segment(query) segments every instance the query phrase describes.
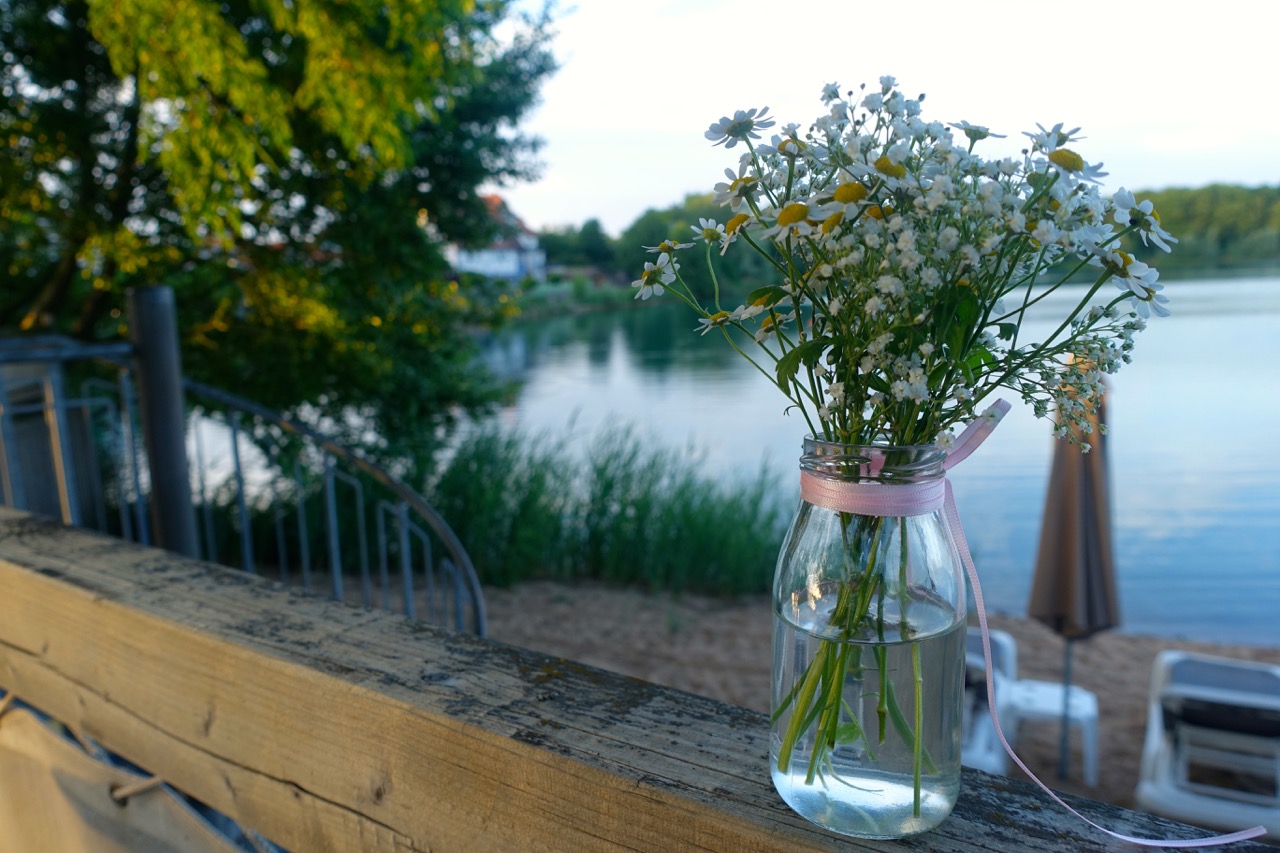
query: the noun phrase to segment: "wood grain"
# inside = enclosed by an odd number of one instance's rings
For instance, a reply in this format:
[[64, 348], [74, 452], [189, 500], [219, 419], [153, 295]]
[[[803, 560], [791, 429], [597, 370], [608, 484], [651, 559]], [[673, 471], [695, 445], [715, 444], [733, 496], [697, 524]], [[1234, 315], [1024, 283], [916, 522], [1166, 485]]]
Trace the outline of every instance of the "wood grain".
[[[891, 850], [968, 851], [1102, 851], [1117, 846], [1022, 783], [966, 771], [964, 792], [954, 814], [934, 832], [900, 842], [850, 841], [831, 835], [795, 816], [777, 797], [766, 774], [768, 721], [760, 714], [564, 660], [412, 623], [402, 617], [308, 597], [243, 573], [73, 529], [0, 507], [0, 686], [293, 851], [674, 850], [774, 851]], [[1092, 819], [1116, 831], [1161, 838], [1195, 838], [1201, 831], [1105, 805], [1073, 799]], [[1243, 843], [1232, 850], [1270, 850]]]

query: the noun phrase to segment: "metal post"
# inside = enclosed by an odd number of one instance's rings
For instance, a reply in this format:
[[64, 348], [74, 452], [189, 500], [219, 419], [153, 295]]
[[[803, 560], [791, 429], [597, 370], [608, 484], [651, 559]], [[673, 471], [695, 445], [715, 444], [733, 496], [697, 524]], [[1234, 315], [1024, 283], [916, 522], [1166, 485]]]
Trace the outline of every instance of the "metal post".
[[71, 456], [65, 394], [62, 379], [62, 366], [58, 363], [43, 380], [45, 416], [62, 523], [73, 526], [81, 526], [83, 521], [81, 517], [78, 486]]
[[237, 511], [240, 524], [240, 534], [243, 568], [250, 574], [256, 573], [252, 536], [252, 521], [247, 506], [246, 489], [239, 449], [240, 432], [238, 423], [239, 413], [232, 411], [228, 416], [228, 423], [230, 431], [230, 449], [232, 457], [233, 473], [236, 484], [236, 493]]
[[26, 509], [26, 499], [21, 477], [21, 467], [17, 459], [18, 450], [11, 408], [6, 390], [4, 378], [0, 375], [0, 501], [14, 508]]
[[186, 424], [175, 300], [171, 289], [166, 287], [129, 288], [128, 303], [131, 342], [134, 346], [139, 408], [150, 473], [151, 507], [157, 546], [198, 559], [198, 542], [187, 459], [185, 429]]

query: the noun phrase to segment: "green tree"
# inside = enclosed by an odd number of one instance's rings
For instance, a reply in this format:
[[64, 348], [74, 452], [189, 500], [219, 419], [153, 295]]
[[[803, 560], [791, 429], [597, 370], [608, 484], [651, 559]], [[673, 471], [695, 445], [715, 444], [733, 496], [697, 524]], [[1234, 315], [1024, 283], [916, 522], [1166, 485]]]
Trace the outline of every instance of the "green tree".
[[0, 261], [9, 284], [0, 289], [0, 330], [57, 331], [87, 340], [116, 336], [125, 289], [165, 283], [176, 290], [184, 330], [187, 373], [285, 410], [307, 402], [315, 413], [345, 424], [353, 411], [395, 448], [445, 422], [453, 404], [477, 405], [494, 391], [470, 365], [468, 328], [502, 316], [504, 295], [448, 276], [440, 245], [484, 241], [489, 224], [477, 186], [535, 177], [538, 142], [517, 130], [553, 65], [548, 14], [515, 15], [508, 0], [158, 0], [0, 1], [0, 221]]
[[612, 265], [614, 250], [613, 242], [605, 232], [601, 223], [598, 219], [593, 218], [587, 220], [583, 225], [579, 233], [580, 250], [585, 263], [589, 265], [601, 268], [606, 268]]
[[564, 226], [542, 230], [539, 235], [540, 244], [547, 255], [548, 264], [554, 266], [591, 266], [606, 270], [614, 270], [615, 243], [605, 231], [599, 220], [593, 217], [579, 226]]

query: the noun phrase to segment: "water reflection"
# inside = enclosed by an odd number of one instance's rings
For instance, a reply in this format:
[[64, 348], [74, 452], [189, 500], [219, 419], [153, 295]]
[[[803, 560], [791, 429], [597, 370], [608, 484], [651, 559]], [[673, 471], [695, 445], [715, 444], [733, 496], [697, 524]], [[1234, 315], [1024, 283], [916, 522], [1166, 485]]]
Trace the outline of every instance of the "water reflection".
[[[1168, 283], [1175, 316], [1155, 321], [1138, 339], [1137, 358], [1111, 381], [1109, 450], [1122, 630], [1227, 641], [1280, 644], [1274, 616], [1280, 609], [1280, 444], [1274, 436], [1280, 413], [1280, 282], [1274, 278]], [[643, 434], [673, 446], [692, 444], [705, 451], [702, 467], [730, 479], [769, 464], [778, 474], [780, 500], [796, 501], [793, 473], [806, 424], [786, 410], [786, 399], [720, 340], [692, 332], [697, 320], [682, 306], [670, 303], [602, 314], [553, 318], [519, 326], [485, 342], [485, 359], [498, 373], [523, 380], [519, 397], [503, 419], [537, 432], [573, 430], [585, 439], [615, 420], [634, 424]], [[1052, 447], [1048, 424], [1011, 399], [1016, 406], [989, 441], [951, 474], [959, 505], [991, 607], [1004, 612], [1025, 613]], [[1027, 333], [1045, 335], [1051, 327], [1032, 323]]]

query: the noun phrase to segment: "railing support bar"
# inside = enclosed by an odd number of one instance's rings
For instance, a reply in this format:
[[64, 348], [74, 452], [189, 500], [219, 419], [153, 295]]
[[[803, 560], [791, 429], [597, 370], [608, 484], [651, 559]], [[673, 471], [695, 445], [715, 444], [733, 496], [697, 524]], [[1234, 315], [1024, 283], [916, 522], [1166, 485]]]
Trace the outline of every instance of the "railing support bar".
[[130, 336], [134, 349], [140, 411], [150, 470], [151, 504], [157, 545], [189, 557], [198, 557], [198, 541], [188, 468], [181, 360], [174, 295], [167, 286], [128, 289]]

